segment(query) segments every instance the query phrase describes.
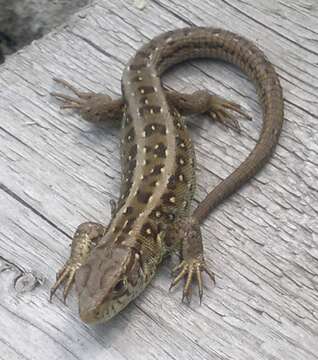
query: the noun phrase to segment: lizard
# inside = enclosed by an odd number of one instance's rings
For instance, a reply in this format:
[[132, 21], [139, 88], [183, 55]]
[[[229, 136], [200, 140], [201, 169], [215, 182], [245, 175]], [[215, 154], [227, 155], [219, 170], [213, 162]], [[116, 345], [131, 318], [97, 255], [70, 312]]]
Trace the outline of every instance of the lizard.
[[[55, 91], [53, 95], [62, 102], [61, 108], [77, 110], [88, 121], [96, 122], [121, 119], [121, 163], [122, 171], [120, 197], [115, 206], [112, 202], [112, 217], [108, 226], [93, 222], [85, 222], [78, 227], [73, 237], [70, 258], [59, 272], [50, 293], [50, 300], [59, 287], [64, 284], [64, 302], [74, 281], [79, 298], [79, 312], [81, 320], [87, 323], [95, 323], [108, 321], [123, 309], [144, 290], [154, 276], [164, 256], [179, 251], [181, 256], [180, 263], [173, 270], [172, 288], [184, 278], [183, 299], [191, 300], [193, 280], [197, 281], [200, 303], [203, 295], [203, 275], [204, 271], [214, 282], [214, 273], [209, 270], [204, 257], [200, 224], [216, 206], [239, 189], [263, 167], [270, 157], [278, 141], [283, 123], [283, 95], [279, 79], [274, 67], [260, 49], [251, 41], [237, 34], [223, 29], [207, 27], [190, 27], [162, 33], [140, 48], [125, 67], [122, 78], [122, 97], [114, 100], [104, 94], [79, 91], [66, 80], [54, 79], [74, 93], [74, 97]], [[211, 58], [226, 61], [237, 66], [255, 83], [263, 113], [263, 126], [255, 147], [237, 169], [217, 185], [196, 208], [192, 213], [190, 208], [195, 186], [195, 157], [192, 143], [183, 114], [207, 114], [212, 119], [239, 131], [240, 127], [234, 114], [240, 114], [250, 119], [240, 105], [225, 99], [206, 90], [201, 90], [188, 94], [166, 90], [161, 83], [161, 75], [172, 66], [183, 61], [198, 58]]]

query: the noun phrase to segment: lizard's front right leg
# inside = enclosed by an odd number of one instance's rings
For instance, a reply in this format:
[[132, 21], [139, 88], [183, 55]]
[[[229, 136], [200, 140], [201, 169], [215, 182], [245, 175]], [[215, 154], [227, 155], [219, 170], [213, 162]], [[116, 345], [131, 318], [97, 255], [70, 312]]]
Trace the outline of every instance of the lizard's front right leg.
[[50, 302], [58, 287], [64, 283], [65, 283], [63, 294], [64, 302], [65, 302], [68, 294], [71, 287], [74, 282], [76, 272], [86, 261], [91, 251], [98, 243], [103, 237], [107, 229], [107, 228], [102, 225], [98, 223], [90, 222], [85, 222], [78, 227], [73, 237], [71, 248], [71, 253], [69, 258], [65, 264], [62, 268], [57, 274], [57, 278], [55, 283], [52, 287], [50, 293]]
[[83, 92], [78, 90], [68, 82], [62, 79], [54, 78], [54, 81], [62, 85], [74, 93], [75, 96], [71, 96], [57, 92], [53, 92], [50, 94], [62, 101], [61, 109], [71, 109], [78, 110], [82, 117], [86, 120], [92, 122], [98, 122], [108, 120], [117, 120], [122, 118], [124, 106], [124, 101], [121, 99], [112, 100], [110, 96], [104, 94], [91, 92]]

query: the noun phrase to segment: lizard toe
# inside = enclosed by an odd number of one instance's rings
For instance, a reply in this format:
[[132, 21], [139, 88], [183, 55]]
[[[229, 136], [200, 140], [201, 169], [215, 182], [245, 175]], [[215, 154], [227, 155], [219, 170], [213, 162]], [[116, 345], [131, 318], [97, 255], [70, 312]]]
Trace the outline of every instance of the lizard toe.
[[221, 97], [216, 95], [212, 95], [210, 99], [210, 109], [208, 112], [209, 116], [214, 120], [217, 121], [227, 127], [230, 128], [239, 133], [241, 132], [241, 129], [238, 120], [234, 117], [233, 113], [239, 114], [249, 121], [253, 119], [244, 111], [240, 105], [234, 102], [226, 100]]
[[56, 281], [54, 285], [52, 287], [50, 291], [50, 296], [49, 301], [51, 302], [54, 295], [59, 287], [65, 283], [63, 294], [64, 303], [65, 301], [66, 303], [66, 299], [73, 284], [74, 283], [75, 275], [81, 264], [69, 262], [69, 260], [57, 274]]
[[199, 294], [200, 303], [201, 305], [203, 294], [203, 285], [202, 272], [205, 272], [211, 279], [215, 284], [215, 278], [214, 273], [209, 270], [202, 256], [185, 260], [184, 260], [171, 271], [176, 274], [170, 286], [170, 290], [180, 282], [183, 277], [185, 280], [184, 289], [183, 287], [182, 303], [186, 299], [189, 304], [191, 302], [192, 288], [192, 284], [195, 279], [197, 281]]

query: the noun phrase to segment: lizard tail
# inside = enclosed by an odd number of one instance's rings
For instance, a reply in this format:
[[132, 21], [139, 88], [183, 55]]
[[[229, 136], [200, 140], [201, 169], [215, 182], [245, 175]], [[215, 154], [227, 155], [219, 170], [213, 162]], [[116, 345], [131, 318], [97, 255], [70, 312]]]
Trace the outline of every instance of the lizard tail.
[[237, 169], [214, 188], [198, 206], [192, 215], [200, 224], [213, 209], [241, 187], [263, 167], [270, 157], [278, 141], [283, 122], [283, 97], [282, 90], [277, 73], [262, 51], [252, 42], [236, 34], [220, 29], [195, 27], [182, 29], [163, 34], [150, 42], [148, 49], [155, 55], [152, 60], [160, 74], [173, 65], [193, 58], [206, 58], [221, 59], [237, 66], [255, 83], [263, 110], [263, 124], [259, 139], [253, 150]]

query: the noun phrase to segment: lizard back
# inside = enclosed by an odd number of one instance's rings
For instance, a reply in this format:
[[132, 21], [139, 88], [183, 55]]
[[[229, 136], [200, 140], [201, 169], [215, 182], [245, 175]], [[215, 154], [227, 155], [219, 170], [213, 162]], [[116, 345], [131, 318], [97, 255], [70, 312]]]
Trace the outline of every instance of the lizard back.
[[224, 30], [211, 28], [186, 28], [161, 34], [141, 48], [126, 66], [122, 80], [122, 88], [125, 101], [125, 109], [122, 124], [121, 146], [122, 176], [121, 194], [115, 214], [108, 232], [114, 234], [113, 242], [119, 244], [123, 241], [143, 250], [144, 261], [148, 268], [148, 279], [153, 275], [160, 260], [164, 247], [163, 238], [158, 239], [176, 219], [179, 215], [184, 215], [188, 212], [194, 189], [194, 156], [192, 144], [184, 122], [177, 112], [169, 105], [160, 81], [161, 74], [174, 64], [195, 58], [215, 58], [225, 60], [238, 66], [256, 83], [264, 113], [263, 127], [259, 141], [247, 159], [229, 176], [220, 183], [195, 210], [194, 216], [200, 223], [214, 207], [240, 187], [260, 169], [267, 160], [276, 144], [281, 129], [283, 116], [282, 105], [282, 93], [278, 78], [274, 69], [262, 52], [251, 42], [233, 33]]
[[122, 124], [121, 135], [121, 162], [122, 166], [121, 193], [116, 213], [110, 225], [109, 232], [115, 234], [114, 243], [119, 244], [123, 242], [135, 247], [142, 253], [143, 263], [149, 280], [154, 273], [165, 251], [164, 235], [168, 228], [178, 217], [187, 215], [194, 190], [195, 183], [194, 170], [194, 155], [192, 143], [187, 130], [186, 124], [178, 112], [167, 103], [155, 66], [151, 58], [141, 49], [129, 63], [124, 71], [123, 80], [123, 91], [126, 102]]

